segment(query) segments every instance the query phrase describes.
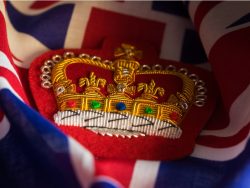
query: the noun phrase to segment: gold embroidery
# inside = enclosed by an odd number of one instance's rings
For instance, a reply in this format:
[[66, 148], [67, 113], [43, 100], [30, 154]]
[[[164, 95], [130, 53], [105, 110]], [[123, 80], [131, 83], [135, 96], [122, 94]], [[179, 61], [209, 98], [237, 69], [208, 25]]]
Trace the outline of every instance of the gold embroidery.
[[106, 84], [106, 80], [101, 78], [97, 78], [96, 80], [96, 76], [93, 71], [92, 73], [91, 71], [89, 78], [85, 77], [84, 78], [80, 78], [79, 82], [79, 86], [82, 87], [85, 85], [86, 85], [85, 92], [86, 94], [90, 93], [94, 92], [92, 93], [97, 93], [101, 96], [103, 96], [101, 92], [100, 91], [99, 85], [100, 87], [104, 87]]
[[[127, 131], [131, 129], [137, 129], [133, 132], [142, 132], [151, 135], [164, 135], [170, 138], [172, 133], [165, 131], [166, 126], [174, 126], [178, 129], [181, 124], [183, 118], [188, 111], [191, 105], [195, 102], [196, 88], [195, 83], [199, 83], [201, 88], [203, 81], [199, 80], [195, 74], [187, 75], [187, 70], [176, 71], [173, 66], [166, 70], [162, 70], [162, 65], [154, 66], [152, 70], [149, 68], [141, 68], [140, 64], [136, 59], [142, 58], [142, 51], [136, 50], [134, 46], [126, 44], [122, 44], [120, 48], [116, 49], [114, 54], [117, 59], [113, 62], [107, 60], [103, 61], [97, 57], [91, 57], [85, 54], [74, 57], [74, 54], [66, 58], [59, 61], [59, 57], [51, 72], [51, 82], [56, 98], [59, 111], [77, 111], [79, 110], [89, 112], [92, 110], [96, 110], [100, 112], [112, 113], [108, 117], [115, 116], [117, 112], [121, 116], [118, 120], [129, 119], [132, 121], [134, 116], [141, 118], [145, 117], [144, 121], [154, 122], [154, 126], [158, 126], [157, 131], [159, 132], [163, 131], [165, 133], [158, 133], [154, 130], [149, 128], [138, 128], [132, 122], [128, 122], [124, 128], [119, 128], [119, 134], [121, 134], [121, 130]], [[67, 78], [66, 71], [68, 65], [79, 63], [98, 67], [102, 69], [110, 70], [113, 74], [114, 84], [109, 83], [103, 78], [98, 77], [95, 72], [91, 72], [79, 79], [79, 86], [84, 89], [84, 93], [77, 93], [75, 84]], [[139, 83], [135, 85], [136, 75], [170, 75], [175, 76], [181, 79], [183, 83], [182, 90], [174, 94], [170, 94], [168, 100], [159, 103], [158, 98], [164, 96], [167, 91], [163, 88], [156, 85], [155, 80], [151, 79], [150, 83]], [[115, 125], [104, 125], [107, 128], [103, 127], [106, 131], [111, 127], [113, 130]], [[107, 96], [102, 92], [101, 88], [107, 91]], [[101, 128], [91, 127], [92, 130], [98, 130]], [[122, 126], [121, 120], [117, 127]], [[205, 89], [198, 89], [204, 93]], [[108, 120], [108, 123], [114, 120]], [[131, 135], [129, 132], [125, 134]], [[199, 97], [203, 99], [206, 97]], [[156, 123], [159, 121], [163, 123]], [[43, 81], [50, 82], [48, 80]]]
[[154, 80], [150, 80], [152, 81], [148, 84], [146, 83], [139, 83], [138, 86], [137, 91], [142, 91], [142, 90], [144, 91], [141, 97], [142, 98], [149, 100], [153, 100], [153, 101], [159, 97], [155, 96], [158, 94], [158, 95], [163, 96], [165, 91], [164, 88], [160, 87], [155, 87], [155, 85], [156, 85]]

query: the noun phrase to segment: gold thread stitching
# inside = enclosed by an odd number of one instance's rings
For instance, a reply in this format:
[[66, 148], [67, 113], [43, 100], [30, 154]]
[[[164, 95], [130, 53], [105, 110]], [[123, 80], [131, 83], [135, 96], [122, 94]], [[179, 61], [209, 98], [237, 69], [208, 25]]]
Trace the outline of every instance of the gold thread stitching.
[[[120, 59], [115, 60], [113, 64], [103, 64], [99, 58], [91, 59], [89, 57], [79, 58], [68, 58], [56, 64], [52, 70], [51, 77], [54, 91], [57, 97], [57, 103], [60, 111], [71, 110], [90, 110], [91, 108], [90, 102], [94, 100], [100, 103], [101, 107], [99, 110], [107, 112], [119, 112], [115, 105], [119, 102], [123, 102], [126, 106], [126, 110], [124, 112], [137, 116], [142, 116], [155, 117], [160, 120], [167, 121], [179, 127], [183, 117], [194, 100], [195, 86], [194, 82], [187, 76], [180, 72], [164, 70], [149, 70], [145, 71], [139, 70], [140, 64], [136, 61], [134, 56], [141, 54], [138, 52], [131, 52], [135, 49], [129, 46], [130, 50], [122, 53], [121, 49], [119, 49], [119, 54], [116, 50], [116, 57], [119, 57]], [[86, 86], [84, 94], [77, 94], [75, 90], [75, 85], [71, 83], [71, 81], [67, 79], [66, 72], [66, 68], [70, 65], [75, 63], [81, 63], [96, 66], [114, 72], [114, 79], [116, 86], [112, 84], [108, 84], [107, 89], [109, 96], [104, 96], [100, 91], [100, 87], [105, 87], [107, 83], [105, 79], [101, 78], [96, 78], [95, 72], [91, 72], [89, 78], [85, 77], [79, 79], [79, 85], [81, 87]], [[173, 75], [179, 77], [183, 82], [183, 88], [181, 92], [177, 92], [175, 96], [173, 93], [169, 99], [161, 104], [158, 104], [156, 100], [158, 97], [155, 95], [164, 96], [165, 91], [162, 87], [156, 87], [155, 80], [151, 80], [150, 83], [139, 83], [137, 87], [137, 92], [143, 91], [143, 94], [139, 97], [133, 100], [130, 96], [134, 95], [136, 91], [136, 86], [131, 85], [135, 82], [136, 75], [148, 75], [151, 74]], [[154, 112], [153, 114], [146, 114], [144, 110], [146, 106], [150, 106]], [[174, 120], [169, 117], [172, 112], [175, 112], [178, 116], [178, 120]], [[71, 104], [75, 106], [67, 106], [67, 101], [76, 101]], [[180, 106], [181, 103], [184, 103], [189, 107], [185, 109]], [[59, 87], [63, 91], [57, 92]]]

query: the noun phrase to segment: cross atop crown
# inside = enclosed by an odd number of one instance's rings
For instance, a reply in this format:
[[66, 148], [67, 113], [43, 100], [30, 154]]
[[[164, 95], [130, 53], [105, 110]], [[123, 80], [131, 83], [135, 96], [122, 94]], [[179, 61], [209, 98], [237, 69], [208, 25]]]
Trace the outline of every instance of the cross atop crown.
[[115, 58], [122, 58], [130, 60], [141, 59], [143, 54], [141, 50], [137, 50], [134, 46], [127, 44], [123, 43], [122, 45], [121, 43], [121, 47], [117, 48], [114, 53]]

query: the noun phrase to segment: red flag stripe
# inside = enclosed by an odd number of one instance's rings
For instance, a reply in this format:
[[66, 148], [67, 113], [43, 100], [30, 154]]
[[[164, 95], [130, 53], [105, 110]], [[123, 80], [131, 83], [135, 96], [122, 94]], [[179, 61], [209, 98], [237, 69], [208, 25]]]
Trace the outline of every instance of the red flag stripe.
[[200, 25], [205, 15], [213, 8], [217, 5], [221, 3], [221, 1], [212, 1], [208, 2], [208, 1], [206, 2], [201, 2], [196, 10], [194, 17], [194, 24], [197, 30], [199, 30]]

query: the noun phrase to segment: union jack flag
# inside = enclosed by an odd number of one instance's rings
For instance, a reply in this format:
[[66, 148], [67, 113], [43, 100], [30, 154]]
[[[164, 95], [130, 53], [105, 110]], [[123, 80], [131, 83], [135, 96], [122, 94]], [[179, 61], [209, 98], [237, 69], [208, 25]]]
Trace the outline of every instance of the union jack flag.
[[[32, 1], [22, 2], [0, 1], [0, 8], [0, 153], [0, 187], [100, 187], [129, 187], [133, 188], [168, 187], [250, 187], [250, 144], [249, 140], [250, 116], [250, 66], [248, 62], [250, 58], [250, 2], [233, 2], [227, 1], [203, 2], [153, 2], [149, 1], [143, 2], [123, 1], [111, 2], [79, 1], [75, 2], [53, 1]], [[118, 160], [120, 159], [98, 159], [82, 145], [69, 136], [63, 133], [37, 112], [30, 91], [28, 79], [28, 70], [33, 59], [46, 51], [63, 48], [78, 48], [99, 49], [104, 39], [113, 37], [124, 39], [131, 37], [141, 41], [146, 41], [154, 45], [159, 51], [159, 58], [169, 60], [180, 61], [204, 68], [212, 71], [220, 94], [216, 109], [197, 139], [193, 153], [188, 157], [174, 161]]]

